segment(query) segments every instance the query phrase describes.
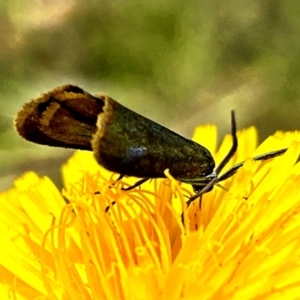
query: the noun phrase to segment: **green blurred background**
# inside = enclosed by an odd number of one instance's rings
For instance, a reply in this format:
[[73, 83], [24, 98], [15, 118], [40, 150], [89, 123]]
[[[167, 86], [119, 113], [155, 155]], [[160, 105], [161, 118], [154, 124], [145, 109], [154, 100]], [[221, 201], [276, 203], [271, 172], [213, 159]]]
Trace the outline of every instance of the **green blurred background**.
[[214, 123], [220, 127], [220, 136], [230, 131], [230, 110], [235, 108], [239, 128], [254, 125], [259, 128], [261, 139], [279, 129], [291, 130], [300, 129], [299, 113], [300, 109], [299, 94], [300, 60], [300, 2], [295, 0], [284, 1], [274, 0], [247, 1], [243, 0], [220, 1], [216, 0], [206, 1], [155, 0], [149, 1], [127, 0], [70, 0], [66, 1], [52, 0], [0, 0], [0, 29], [1, 33], [0, 66], [0, 191], [9, 187], [14, 179], [27, 170], [32, 169], [42, 175], [47, 174], [59, 184], [59, 166], [72, 151], [35, 145], [22, 140], [12, 128], [13, 117], [22, 104], [57, 86], [71, 83], [81, 86], [92, 93], [105, 92], [126, 106], [190, 138], [195, 124]]

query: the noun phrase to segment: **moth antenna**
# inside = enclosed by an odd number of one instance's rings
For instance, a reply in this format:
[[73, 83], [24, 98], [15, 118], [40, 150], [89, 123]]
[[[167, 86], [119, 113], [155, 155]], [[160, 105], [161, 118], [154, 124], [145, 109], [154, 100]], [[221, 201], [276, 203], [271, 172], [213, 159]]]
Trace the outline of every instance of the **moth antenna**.
[[238, 145], [238, 140], [236, 132], [236, 125], [235, 114], [233, 110], [231, 110], [231, 134], [233, 141], [232, 139], [232, 144], [231, 148], [225, 157], [217, 167], [215, 170], [216, 175], [218, 175], [226, 165], [236, 152]]
[[229, 151], [225, 157], [214, 171], [213, 173], [207, 176], [207, 178], [211, 177], [212, 179], [198, 192], [194, 195], [186, 202], [187, 206], [187, 207], [196, 199], [200, 196], [207, 192], [211, 190], [211, 189], [216, 183], [220, 181], [218, 175], [226, 165], [236, 152], [238, 145], [238, 140], [236, 132], [236, 123], [234, 110], [231, 110], [231, 129], [232, 141], [232, 145]]
[[217, 183], [214, 185], [226, 191], [228, 191], [228, 189], [220, 184]]
[[[266, 153], [252, 158], [255, 161], [259, 161], [266, 160], [279, 156], [283, 154], [287, 151], [287, 148], [283, 149], [282, 149]], [[223, 174], [218, 178], [218, 182], [219, 182], [223, 181], [232, 176], [236, 173], [239, 168], [243, 166], [245, 162], [243, 162], [235, 165]]]

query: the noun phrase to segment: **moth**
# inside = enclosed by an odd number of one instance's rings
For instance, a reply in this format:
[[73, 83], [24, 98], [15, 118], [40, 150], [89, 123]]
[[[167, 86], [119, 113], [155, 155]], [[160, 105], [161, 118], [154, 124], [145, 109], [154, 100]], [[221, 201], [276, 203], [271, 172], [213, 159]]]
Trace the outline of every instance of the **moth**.
[[[237, 164], [221, 176], [218, 175], [236, 151], [238, 146], [234, 111], [231, 112], [232, 134], [232, 147], [226, 156], [217, 168], [210, 152], [203, 146], [191, 140], [185, 138], [163, 126], [125, 107], [106, 95], [92, 95], [79, 87], [72, 85], [65, 85], [42, 95], [37, 99], [25, 104], [18, 113], [15, 120], [15, 126], [19, 134], [28, 141], [45, 145], [93, 151], [97, 162], [108, 170], [118, 173], [122, 176], [132, 176], [142, 178], [128, 189], [135, 187], [152, 178], [165, 178], [164, 171], [168, 168], [171, 175], [181, 182], [187, 183], [193, 186], [195, 193], [188, 201], [188, 205], [202, 194], [211, 190], [214, 185], [234, 175], [244, 163]], [[287, 149], [283, 149], [252, 158], [256, 160], [265, 160], [283, 154]]]

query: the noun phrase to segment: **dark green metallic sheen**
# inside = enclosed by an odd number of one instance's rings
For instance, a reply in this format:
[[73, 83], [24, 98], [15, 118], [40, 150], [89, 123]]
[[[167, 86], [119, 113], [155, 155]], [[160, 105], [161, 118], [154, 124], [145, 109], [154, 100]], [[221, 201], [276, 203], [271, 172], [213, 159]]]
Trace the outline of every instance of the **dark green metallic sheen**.
[[209, 151], [204, 147], [175, 133], [168, 129], [126, 108], [112, 99], [107, 97], [104, 112], [99, 113], [97, 123], [98, 129], [92, 141], [92, 146], [98, 163], [102, 165], [109, 170], [125, 175], [129, 176], [154, 178], [165, 177], [164, 172], [168, 168], [171, 175], [178, 179], [191, 183], [212, 173], [215, 166], [213, 158]]

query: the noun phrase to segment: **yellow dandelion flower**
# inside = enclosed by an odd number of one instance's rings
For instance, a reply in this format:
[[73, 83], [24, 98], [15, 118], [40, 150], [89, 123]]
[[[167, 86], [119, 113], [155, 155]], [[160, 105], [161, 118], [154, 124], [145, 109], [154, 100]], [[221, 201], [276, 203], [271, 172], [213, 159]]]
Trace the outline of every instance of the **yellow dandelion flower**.
[[[116, 181], [117, 175], [107, 171], [96, 163], [91, 152], [77, 152], [63, 167], [64, 190], [60, 192], [48, 178], [40, 178], [30, 171], [15, 182], [15, 187], [1, 194], [0, 227], [2, 241], [0, 249], [0, 299], [163, 299], [296, 299], [300, 293], [300, 266], [299, 262], [300, 248], [300, 189], [298, 183], [300, 179], [300, 165], [296, 163], [300, 152], [300, 132], [276, 133], [257, 148], [257, 133], [253, 127], [238, 133], [239, 149], [226, 168], [246, 159], [244, 166], [223, 184], [226, 190], [216, 187], [210, 192], [202, 196], [201, 209], [198, 200], [194, 201], [186, 212], [185, 207], [186, 197], [194, 194], [190, 186], [178, 182], [166, 171], [167, 179], [157, 179], [145, 183], [139, 188], [128, 191], [121, 190], [123, 186], [129, 186], [136, 182], [136, 178], [126, 178]], [[214, 126], [198, 127], [193, 139], [210, 149], [218, 164], [231, 146], [231, 137], [227, 135], [216, 153], [217, 130]], [[280, 157], [257, 163], [248, 157], [288, 147], [288, 151]], [[186, 216], [184, 225], [181, 220], [182, 210]]]

